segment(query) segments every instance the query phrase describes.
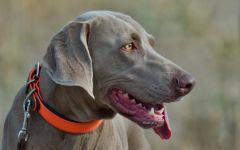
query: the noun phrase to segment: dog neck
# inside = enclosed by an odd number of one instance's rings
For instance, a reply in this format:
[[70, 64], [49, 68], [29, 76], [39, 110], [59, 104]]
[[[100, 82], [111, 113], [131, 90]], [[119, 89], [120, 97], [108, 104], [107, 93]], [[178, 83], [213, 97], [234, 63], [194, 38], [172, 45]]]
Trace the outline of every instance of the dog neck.
[[86, 122], [98, 119], [103, 119], [105, 115], [101, 115], [103, 110], [101, 104], [97, 103], [97, 101], [91, 98], [82, 88], [78, 87], [74, 87], [58, 85], [53, 81], [52, 80], [47, 73], [45, 68], [43, 67], [41, 71], [41, 76], [40, 87], [44, 103], [45, 102], [46, 103], [55, 110], [63, 115], [68, 118], [77, 121], [82, 122]]

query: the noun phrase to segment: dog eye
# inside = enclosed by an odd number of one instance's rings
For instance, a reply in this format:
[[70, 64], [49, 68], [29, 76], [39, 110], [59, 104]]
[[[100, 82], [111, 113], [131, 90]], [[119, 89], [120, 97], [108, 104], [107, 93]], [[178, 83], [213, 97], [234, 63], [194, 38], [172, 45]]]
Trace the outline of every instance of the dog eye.
[[136, 47], [133, 42], [132, 43], [128, 43], [122, 46], [122, 49], [126, 51], [130, 52], [136, 49]]

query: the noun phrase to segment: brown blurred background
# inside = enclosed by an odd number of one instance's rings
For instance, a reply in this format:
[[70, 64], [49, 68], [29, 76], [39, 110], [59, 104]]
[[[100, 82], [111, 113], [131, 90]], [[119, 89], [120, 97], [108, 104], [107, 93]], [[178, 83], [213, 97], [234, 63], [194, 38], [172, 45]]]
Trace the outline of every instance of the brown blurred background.
[[175, 62], [193, 74], [197, 80], [197, 85], [190, 95], [182, 101], [176, 103], [168, 104], [168, 110], [173, 131], [173, 137], [168, 141], [163, 141], [154, 134], [152, 130], [146, 131], [146, 135], [154, 150], [166, 149], [173, 150], [240, 150], [240, 44], [239, 15], [240, 4], [239, 0], [142, 0], [135, 1], [125, 0], [39, 0], [0, 0], [0, 130], [0, 141], [2, 137], [2, 130], [4, 119], [12, 103], [17, 90], [24, 84], [29, 71], [34, 64], [41, 59], [46, 50], [49, 41], [52, 35], [58, 31], [63, 25], [76, 16], [88, 10], [96, 10], [100, 9], [117, 11], [128, 14], [141, 23], [147, 31], [155, 36], [157, 41], [157, 48], [159, 53]]

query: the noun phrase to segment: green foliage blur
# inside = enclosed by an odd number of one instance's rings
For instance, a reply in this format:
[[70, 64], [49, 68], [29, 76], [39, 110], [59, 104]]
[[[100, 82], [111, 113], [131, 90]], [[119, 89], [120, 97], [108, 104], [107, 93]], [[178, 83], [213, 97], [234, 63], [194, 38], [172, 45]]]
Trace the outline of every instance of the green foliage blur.
[[186, 96], [184, 100], [176, 103], [167, 104], [171, 124], [173, 131], [173, 136], [171, 140], [167, 141], [163, 141], [150, 130], [146, 130], [146, 135], [154, 150], [216, 150], [239, 150], [240, 148], [240, 77], [240, 64], [239, 13], [240, 5], [238, 0], [140, 0], [136, 1], [124, 0], [43, 0], [39, 1], [35, 0], [0, 0], [0, 130], [0, 141], [4, 119], [12, 104], [15, 95], [19, 88], [24, 84], [29, 71], [36, 62], [40, 61], [46, 50], [49, 41], [52, 35], [58, 31], [62, 26], [75, 17], [86, 11], [93, 10], [110, 10], [122, 12], [131, 16], [143, 25], [145, 29], [156, 37], [156, 50], [164, 56], [170, 59], [193, 74], [197, 80], [197, 85], [190, 95]]

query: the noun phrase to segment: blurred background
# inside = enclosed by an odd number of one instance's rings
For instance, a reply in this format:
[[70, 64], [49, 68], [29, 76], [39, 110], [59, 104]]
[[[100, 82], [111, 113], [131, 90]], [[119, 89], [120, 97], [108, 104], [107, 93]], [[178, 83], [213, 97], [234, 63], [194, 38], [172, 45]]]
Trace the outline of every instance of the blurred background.
[[240, 48], [240, 18], [240, 2], [236, 0], [140, 0], [136, 1], [124, 0], [46, 0], [0, 0], [0, 130], [0, 141], [2, 138], [2, 130], [5, 117], [12, 104], [14, 98], [19, 88], [24, 84], [29, 71], [36, 62], [40, 61], [46, 50], [49, 41], [52, 35], [58, 31], [62, 26], [75, 17], [86, 11], [100, 9], [118, 11], [129, 15], [142, 24], [145, 29], [156, 37], [157, 43], [156, 47], [159, 53], [175, 62], [193, 74], [197, 80], [197, 84], [194, 90], [182, 101], [167, 105], [171, 124], [173, 131], [173, 135], [170, 141], [163, 141], [151, 130], [146, 130], [146, 135], [154, 150], [222, 150], [240, 150], [240, 144]]

